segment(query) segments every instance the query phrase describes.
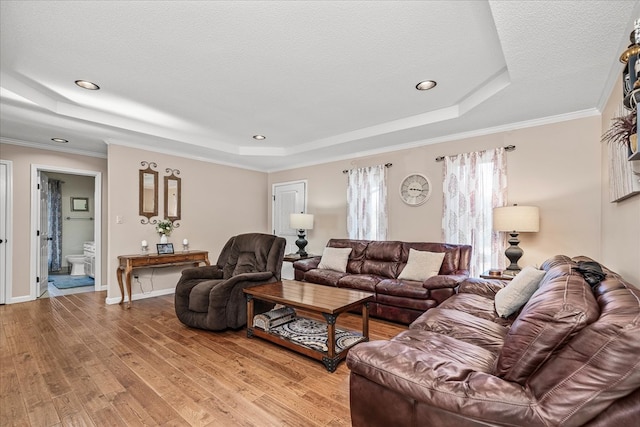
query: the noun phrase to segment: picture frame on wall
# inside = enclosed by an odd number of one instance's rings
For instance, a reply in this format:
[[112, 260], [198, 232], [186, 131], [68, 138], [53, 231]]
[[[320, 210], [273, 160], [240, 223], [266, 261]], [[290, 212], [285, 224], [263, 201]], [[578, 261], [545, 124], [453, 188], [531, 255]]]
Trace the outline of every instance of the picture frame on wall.
[[71, 197], [71, 211], [78, 212], [78, 211], [83, 212], [88, 212], [89, 210], [89, 198], [85, 197]]
[[172, 243], [161, 243], [156, 245], [157, 247], [157, 251], [158, 255], [170, 254], [174, 254], [174, 248]]

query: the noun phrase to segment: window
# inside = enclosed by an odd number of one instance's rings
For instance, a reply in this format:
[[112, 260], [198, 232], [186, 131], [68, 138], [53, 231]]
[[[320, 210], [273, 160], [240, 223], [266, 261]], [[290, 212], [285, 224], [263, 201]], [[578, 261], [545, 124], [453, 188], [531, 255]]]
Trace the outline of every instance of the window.
[[473, 249], [471, 261], [471, 276], [477, 276], [493, 266], [503, 266], [504, 237], [492, 230], [492, 207], [504, 206], [506, 199], [506, 160], [503, 147], [497, 149], [445, 157], [445, 167], [443, 187], [444, 197], [443, 224], [443, 240], [448, 243], [471, 245]]
[[384, 165], [348, 170], [348, 178], [347, 201], [348, 206], [347, 223], [348, 235], [350, 239], [379, 240], [387, 240], [387, 224], [388, 220], [387, 203], [386, 169]]

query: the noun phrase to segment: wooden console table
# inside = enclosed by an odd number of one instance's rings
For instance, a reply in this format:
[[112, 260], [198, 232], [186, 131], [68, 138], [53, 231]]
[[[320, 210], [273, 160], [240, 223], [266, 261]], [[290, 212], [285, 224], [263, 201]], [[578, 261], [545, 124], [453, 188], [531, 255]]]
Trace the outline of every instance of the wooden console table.
[[191, 250], [193, 251], [185, 251], [172, 254], [149, 254], [145, 255], [139, 254], [118, 256], [119, 264], [117, 271], [117, 278], [122, 298], [120, 304], [124, 304], [125, 296], [123, 281], [123, 273], [125, 277], [127, 290], [129, 297], [129, 302], [125, 308], [129, 308], [132, 302], [131, 283], [131, 274], [134, 269], [139, 268], [166, 267], [185, 265], [189, 265], [198, 266], [201, 262], [206, 265], [210, 265], [207, 251]]

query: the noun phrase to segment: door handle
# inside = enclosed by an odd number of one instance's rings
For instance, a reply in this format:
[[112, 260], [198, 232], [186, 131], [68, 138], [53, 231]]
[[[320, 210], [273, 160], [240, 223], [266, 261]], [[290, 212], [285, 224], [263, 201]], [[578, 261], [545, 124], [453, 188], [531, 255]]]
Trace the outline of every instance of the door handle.
[[4, 240], [2, 239], [0, 239], [0, 244], [4, 242]]

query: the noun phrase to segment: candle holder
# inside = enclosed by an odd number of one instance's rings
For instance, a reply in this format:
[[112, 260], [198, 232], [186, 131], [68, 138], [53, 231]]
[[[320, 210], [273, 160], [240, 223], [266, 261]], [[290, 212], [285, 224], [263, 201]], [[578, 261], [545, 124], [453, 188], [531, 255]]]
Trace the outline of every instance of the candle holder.
[[184, 253], [189, 251], [189, 244], [183, 242], [182, 248]]
[[148, 253], [148, 244], [146, 240], [143, 240], [141, 243], [141, 254], [143, 255], [147, 255]]

